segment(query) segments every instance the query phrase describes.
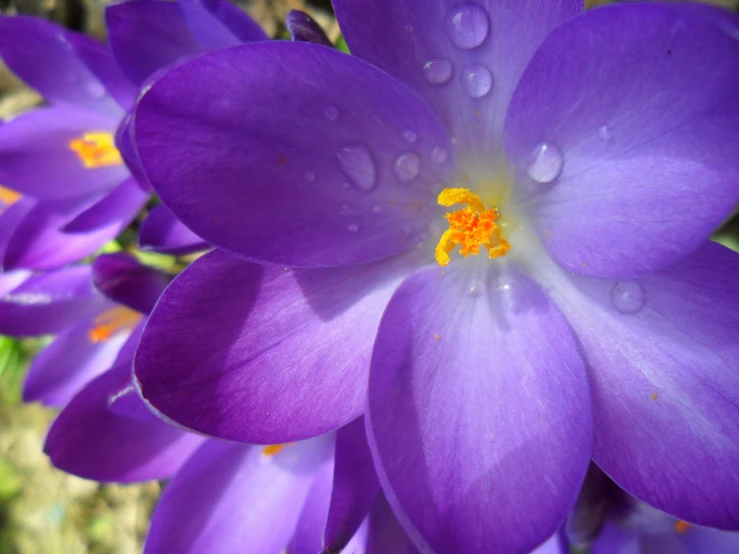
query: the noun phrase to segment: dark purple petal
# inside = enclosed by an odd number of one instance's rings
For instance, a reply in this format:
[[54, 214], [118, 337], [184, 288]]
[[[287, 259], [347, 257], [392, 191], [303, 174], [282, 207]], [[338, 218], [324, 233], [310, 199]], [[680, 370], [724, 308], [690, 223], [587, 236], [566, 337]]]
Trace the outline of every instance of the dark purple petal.
[[588, 12], [555, 30], [533, 57], [516, 91], [506, 123], [507, 150], [520, 184], [526, 186], [532, 154], [545, 142], [557, 148], [548, 155], [563, 164], [559, 177], [538, 187], [542, 194], [531, 204], [538, 229], [550, 254], [568, 270], [597, 277], [628, 278], [666, 266], [698, 247], [733, 210], [739, 197], [739, 164], [735, 155], [739, 147], [739, 78], [739, 41], [702, 19], [663, 3], [623, 3]]
[[149, 314], [171, 279], [160, 271], [140, 264], [133, 256], [125, 253], [115, 253], [98, 256], [93, 263], [93, 281], [95, 285], [106, 297], [141, 313]]
[[179, 5], [192, 34], [203, 52], [237, 45], [246, 42], [264, 40], [268, 38], [256, 22], [240, 9], [233, 5], [227, 0], [180, 0]]
[[501, 148], [503, 124], [508, 104], [519, 77], [536, 49], [553, 28], [582, 10], [582, 0], [551, 0], [544, 2], [527, 2], [519, 0], [485, 0], [473, 3], [456, 0], [384, 0], [334, 0], [333, 4], [344, 35], [353, 54], [388, 72], [422, 95], [440, 116], [450, 134], [457, 137], [461, 152], [473, 151], [486, 162], [495, 151]]
[[123, 364], [113, 368], [91, 382], [75, 396], [54, 422], [48, 433], [44, 449], [55, 467], [84, 478], [102, 481], [129, 482], [168, 478], [173, 476], [190, 455], [204, 440], [196, 435], [184, 432], [159, 421], [144, 421], [117, 415], [108, 409], [109, 398], [130, 382], [130, 364]]
[[435, 148], [449, 149], [449, 140], [435, 116], [419, 98], [401, 84], [371, 66], [340, 52], [311, 44], [272, 42], [234, 47], [194, 58], [168, 71], [141, 97], [135, 117], [135, 135], [141, 160], [153, 187], [179, 219], [205, 240], [248, 259], [297, 267], [348, 265], [386, 258], [415, 246], [425, 236], [430, 216], [436, 211], [435, 192], [452, 167], [452, 155], [439, 165], [429, 161]]
[[164, 205], [159, 205], [152, 210], [142, 224], [139, 233], [139, 242], [142, 249], [151, 250], [158, 252], [176, 255], [182, 255], [207, 249], [209, 245], [177, 219], [171, 211]]
[[[134, 384], [130, 381], [126, 386], [108, 397], [108, 406], [109, 410], [117, 415], [144, 421], [158, 421], [158, 416], [152, 412], [141, 398]], [[132, 367], [132, 360], [129, 360], [129, 367]]]
[[370, 512], [366, 554], [415, 554], [419, 552], [413, 545], [392, 511], [384, 495], [378, 494]]
[[87, 168], [80, 157], [71, 147], [73, 141], [82, 139], [86, 134], [99, 132], [113, 134], [118, 123], [116, 116], [74, 109], [70, 107], [52, 107], [37, 109], [23, 114], [0, 126], [0, 182], [6, 187], [42, 200], [71, 198], [113, 189], [129, 175], [124, 163]]
[[0, 213], [0, 260], [4, 259], [7, 246], [16, 230], [26, 216], [33, 210], [37, 203], [37, 201], [29, 197], [23, 197], [6, 208]]
[[[50, 103], [71, 105], [116, 117], [124, 115], [121, 108], [106, 92], [105, 86], [80, 58], [73, 45], [68, 39], [74, 34], [54, 24], [39, 18], [22, 16], [10, 17], [0, 17], [0, 56], [13, 72], [30, 86], [38, 91]], [[74, 44], [79, 44], [87, 39], [75, 37]]]
[[592, 418], [586, 371], [567, 322], [538, 286], [512, 268], [500, 274], [491, 266], [477, 266], [477, 271], [462, 263], [440, 270], [438, 266], [427, 267], [406, 280], [393, 297], [383, 317], [373, 353], [368, 396], [368, 436], [382, 488], [409, 536], [422, 551], [478, 553], [488, 552], [492, 543], [500, 552], [528, 552], [559, 530], [574, 503], [588, 466], [592, 443]]
[[395, 287], [409, 270], [409, 260], [401, 258], [366, 266], [295, 271], [252, 264], [216, 250], [198, 259], [174, 280], [160, 299], [148, 323], [138, 349], [135, 366], [143, 395], [155, 408], [183, 426], [216, 437], [257, 444], [285, 443], [333, 431], [361, 415], [364, 405], [370, 353], [381, 314]]
[[739, 344], [735, 335], [739, 325], [739, 289], [735, 284], [739, 268], [739, 255], [716, 243], [708, 243], [685, 259], [659, 272], [636, 280], [612, 281], [574, 277], [563, 271], [559, 279], [551, 282], [551, 293], [576, 332], [588, 364], [595, 419], [594, 461], [619, 485], [639, 499], [674, 516], [693, 523], [728, 529], [739, 527], [739, 428], [737, 422], [739, 399]]
[[323, 540], [332, 493], [334, 470], [334, 462], [333, 457], [329, 457], [316, 470], [313, 484], [307, 496], [293, 536], [286, 550], [286, 554], [317, 554], [326, 552], [323, 546]]
[[116, 224], [123, 228], [131, 222], [145, 204], [149, 197], [149, 193], [143, 190], [136, 180], [132, 177], [128, 177], [99, 201], [78, 215], [74, 219], [64, 226], [63, 231], [67, 233], [86, 233], [110, 226], [112, 224]]
[[[16, 286], [0, 298], [0, 333], [12, 336], [26, 336], [59, 333], [74, 322], [99, 311], [108, 302], [93, 289], [89, 266], [71, 267], [23, 278], [24, 272], [13, 272], [2, 274]], [[24, 279], [22, 283], [18, 283], [19, 279]]]
[[639, 536], [634, 530], [627, 530], [620, 527], [613, 523], [607, 523], [598, 538], [591, 546], [589, 550], [590, 554], [610, 554], [629, 553], [642, 554], [640, 545]]
[[259, 447], [209, 440], [197, 451], [168, 485], [154, 513], [144, 552], [146, 554], [200, 554], [204, 553], [241, 554], [247, 551], [268, 554], [278, 554], [285, 549], [294, 531], [305, 501], [314, 480], [314, 472], [330, 454], [331, 442], [329, 436], [285, 446], [275, 454], [266, 453]]
[[333, 45], [320, 25], [308, 14], [299, 10], [291, 10], [286, 19], [286, 25], [291, 35], [293, 41], [302, 42], [308, 42], [333, 48]]
[[339, 552], [345, 547], [356, 533], [369, 512], [379, 492], [379, 486], [365, 432], [365, 423], [363, 417], [346, 425], [337, 432], [332, 496], [325, 529], [324, 544], [328, 552]]

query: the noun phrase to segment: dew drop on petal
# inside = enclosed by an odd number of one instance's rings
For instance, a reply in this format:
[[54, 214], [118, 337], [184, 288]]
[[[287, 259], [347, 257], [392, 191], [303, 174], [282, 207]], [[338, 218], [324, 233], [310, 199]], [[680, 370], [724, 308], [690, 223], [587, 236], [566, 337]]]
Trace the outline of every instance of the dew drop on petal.
[[539, 183], [549, 183], [558, 177], [562, 170], [564, 159], [561, 150], [556, 146], [549, 143], [542, 143], [534, 151], [531, 162], [527, 169], [527, 174], [535, 181]]
[[415, 143], [418, 137], [416, 132], [412, 130], [406, 130], [403, 135], [405, 140], [410, 144]]
[[347, 182], [343, 182], [341, 186], [342, 186], [342, 189], [347, 190], [352, 186]]
[[643, 307], [645, 303], [645, 292], [641, 284], [635, 280], [621, 281], [614, 283], [611, 289], [610, 298], [613, 305], [618, 311], [624, 314], [634, 314], [640, 311]]
[[446, 161], [447, 157], [448, 157], [448, 153], [446, 149], [441, 147], [437, 147], [432, 150], [431, 157], [431, 161], [436, 164], [440, 164]]
[[464, 2], [453, 8], [449, 14], [446, 27], [447, 33], [452, 43], [457, 47], [461, 49], [467, 50], [475, 48], [481, 45], [488, 36], [490, 29], [490, 19], [486, 10], [479, 5], [469, 2]]
[[420, 158], [415, 153], [409, 152], [400, 155], [396, 160], [394, 166], [395, 173], [400, 180], [404, 182], [408, 182], [416, 178], [420, 170]]
[[608, 126], [603, 125], [605, 126], [601, 126], [598, 130], [598, 135], [599, 139], [605, 142], [607, 142], [611, 141], [612, 137], [612, 135], [611, 131]]
[[447, 60], [440, 59], [436, 60], [431, 60], [426, 63], [423, 68], [424, 73], [427, 80], [430, 84], [439, 85], [446, 83], [452, 78], [453, 72], [453, 66], [451, 62]]
[[380, 206], [374, 206], [372, 209], [373, 213], [377, 214], [381, 213], [382, 209]]
[[467, 291], [470, 296], [474, 297], [478, 297], [482, 294], [484, 285], [481, 281], [476, 280], [471, 282], [468, 286]]
[[309, 171], [304, 174], [304, 177], [307, 182], [311, 182], [315, 181], [316, 177], [316, 174], [313, 172]]
[[376, 185], [376, 169], [371, 155], [367, 147], [361, 144], [353, 144], [343, 148], [337, 153], [337, 157], [344, 173], [356, 188], [363, 192], [367, 192], [373, 189]]
[[464, 89], [471, 98], [481, 98], [488, 94], [492, 88], [493, 82], [493, 77], [488, 69], [480, 65], [474, 65], [465, 69], [462, 76]]
[[333, 105], [330, 105], [324, 108], [323, 113], [324, 118], [330, 122], [333, 122], [337, 120], [339, 116], [339, 111], [337, 107]]
[[343, 204], [341, 207], [342, 211], [347, 211], [349, 210], [349, 206], [347, 204]]
[[353, 223], [348, 226], [348, 228], [349, 232], [353, 233], [357, 233], [359, 231], [359, 227], [357, 224]]

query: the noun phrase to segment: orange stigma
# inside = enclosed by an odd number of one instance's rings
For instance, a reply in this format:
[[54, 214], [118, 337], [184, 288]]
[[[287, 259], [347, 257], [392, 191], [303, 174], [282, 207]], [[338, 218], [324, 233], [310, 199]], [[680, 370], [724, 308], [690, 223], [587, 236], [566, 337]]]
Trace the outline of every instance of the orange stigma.
[[69, 142], [69, 148], [78, 155], [85, 168], [89, 169], [107, 166], [119, 165], [123, 163], [121, 156], [115, 145], [113, 134], [105, 132], [92, 132], [84, 134], [81, 138], [74, 139]]
[[265, 456], [272, 457], [274, 456], [284, 449], [289, 443], [285, 444], [270, 445], [263, 447], [262, 451]]
[[131, 309], [124, 306], [119, 306], [106, 311], [94, 319], [94, 327], [89, 331], [88, 335], [91, 342], [95, 343], [107, 341], [117, 333], [125, 330], [130, 331], [142, 318], [141, 314]]
[[457, 204], [468, 206], [445, 215], [449, 223], [449, 229], [444, 232], [436, 246], [435, 255], [437, 262], [442, 266], [446, 266], [450, 261], [449, 255], [456, 246], [460, 246], [460, 254], [464, 257], [479, 254], [481, 245], [486, 248], [491, 259], [505, 255], [510, 249], [510, 245], [501, 235], [500, 229], [495, 222], [499, 216], [497, 209], [486, 209], [482, 200], [468, 189], [460, 188], [445, 188], [439, 195], [437, 199], [439, 205], [448, 207]]
[[21, 199], [22, 195], [18, 193], [11, 189], [5, 188], [7, 187], [0, 186], [0, 214], [6, 208], [11, 206]]
[[692, 526], [692, 525], [681, 520], [678, 520], [675, 524], [675, 529], [677, 533], [682, 534], [683, 534], [689, 530]]

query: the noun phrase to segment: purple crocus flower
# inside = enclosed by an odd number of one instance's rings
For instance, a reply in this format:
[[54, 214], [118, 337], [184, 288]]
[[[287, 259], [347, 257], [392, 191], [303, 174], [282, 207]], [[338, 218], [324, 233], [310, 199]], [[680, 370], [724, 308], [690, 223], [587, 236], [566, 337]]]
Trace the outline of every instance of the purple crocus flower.
[[739, 529], [739, 370], [737, 256], [707, 239], [739, 199], [739, 44], [734, 14], [693, 4], [625, 3], [581, 13], [580, 1], [334, 0], [336, 14], [354, 56], [306, 43], [260, 43], [210, 53], [169, 69], [139, 100], [133, 126], [143, 169], [168, 208], [199, 236], [221, 249], [200, 258], [169, 286], [146, 325], [134, 365], [142, 394], [154, 407], [185, 427], [230, 440], [267, 444], [301, 440], [339, 428], [363, 412], [383, 492], [420, 551], [442, 553], [527, 552], [557, 531], [574, 502], [591, 458], [638, 499], [693, 524]]

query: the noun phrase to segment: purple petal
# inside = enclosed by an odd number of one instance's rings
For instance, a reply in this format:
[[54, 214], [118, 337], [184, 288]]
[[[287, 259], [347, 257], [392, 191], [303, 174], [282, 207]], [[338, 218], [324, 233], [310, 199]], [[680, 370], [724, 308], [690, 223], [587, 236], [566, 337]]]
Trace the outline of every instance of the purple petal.
[[[249, 259], [297, 267], [348, 265], [386, 258], [415, 246], [425, 235], [429, 219], [436, 211], [435, 188], [452, 167], [451, 156], [441, 165], [429, 161], [434, 148], [450, 148], [446, 134], [428, 107], [409, 90], [380, 71], [343, 53], [311, 44], [274, 42], [240, 46], [197, 57], [170, 70], [141, 97], [135, 117], [135, 135], [141, 160], [154, 188], [179, 219], [205, 240]], [[411, 129], [416, 139], [411, 145], [404, 136]], [[204, 81], [218, 86], [202, 88]]]
[[[15, 74], [30, 86], [38, 91], [49, 103], [72, 105], [118, 118], [123, 115], [121, 108], [106, 92], [105, 86], [80, 58], [74, 46], [92, 40], [79, 37], [61, 27], [39, 18], [22, 16], [0, 18], [0, 56]], [[72, 37], [73, 43], [69, 42], [68, 37]]]
[[599, 536], [589, 549], [590, 554], [618, 554], [622, 553], [627, 554], [642, 554], [639, 538], [638, 534], [632, 530], [624, 529], [613, 523], [607, 523]]
[[152, 210], [142, 224], [139, 233], [139, 240], [141, 248], [158, 252], [176, 255], [182, 255], [207, 249], [209, 245], [179, 221], [165, 205], [159, 205]]
[[71, 147], [73, 141], [83, 139], [85, 134], [101, 132], [113, 134], [118, 123], [117, 117], [65, 107], [40, 108], [23, 114], [0, 126], [0, 183], [25, 195], [30, 195], [42, 200], [70, 198], [112, 189], [129, 175], [123, 163], [87, 168], [80, 157]]
[[[57, 334], [80, 319], [98, 312], [108, 302], [92, 288], [90, 268], [85, 266], [66, 268], [31, 276], [0, 298], [0, 333], [13, 336], [25, 336], [49, 334]], [[12, 275], [14, 283], [26, 272], [11, 272], [3, 275]]]
[[455, 0], [410, 0], [378, 3], [373, 0], [333, 0], [340, 25], [352, 53], [391, 74], [422, 95], [440, 116], [450, 134], [458, 139], [460, 151], [473, 151], [488, 161], [492, 153], [501, 148], [503, 123], [509, 101], [520, 76], [534, 52], [551, 30], [583, 9], [581, 0], [552, 0], [545, 2], [527, 2], [519, 0], [486, 0], [474, 3]]
[[38, 202], [30, 197], [22, 197], [11, 205], [4, 208], [0, 215], [0, 260], [4, 259], [7, 247], [13, 235], [25, 217], [33, 210]]
[[697, 527], [689, 527], [684, 533], [680, 535], [680, 539], [689, 554], [736, 554], [739, 550], [739, 533], [726, 532], [713, 529]]
[[268, 39], [263, 30], [243, 11], [226, 0], [180, 0], [179, 5], [192, 34], [200, 47], [201, 51], [208, 51], [237, 45], [243, 42], [259, 41]]
[[75, 217], [72, 221], [65, 225], [63, 231], [69, 233], [85, 233], [98, 230], [115, 223], [122, 228], [126, 227], [135, 217], [145, 204], [149, 197], [149, 193], [143, 190], [134, 177], [128, 177], [102, 199]]
[[75, 396], [54, 422], [49, 430], [44, 448], [55, 467], [84, 478], [102, 481], [129, 482], [168, 478], [174, 475], [191, 454], [204, 441], [201, 437], [179, 430], [160, 421], [144, 421], [116, 415], [108, 409], [108, 402], [111, 395], [121, 390], [130, 380], [130, 364], [122, 364], [113, 368], [91, 382]]
[[735, 339], [739, 323], [739, 288], [735, 285], [739, 267], [739, 255], [715, 243], [708, 243], [689, 257], [660, 272], [636, 280], [619, 282], [573, 277], [567, 272], [551, 284], [552, 294], [575, 330], [590, 368], [590, 383], [595, 415], [595, 441], [593, 459], [615, 482], [639, 499], [674, 516], [693, 523], [729, 529], [739, 526], [739, 428], [736, 424], [739, 399], [739, 342]]
[[739, 197], [739, 165], [737, 161], [739, 114], [739, 42], [703, 19], [661, 3], [623, 3], [588, 12], [557, 29], [539, 49], [524, 74], [514, 96], [506, 124], [507, 149], [521, 185], [529, 181], [531, 155], [545, 142], [562, 151], [551, 150], [563, 165], [558, 179], [536, 187], [542, 192], [533, 205], [537, 228], [552, 256], [568, 270], [597, 277], [631, 277], [663, 267], [697, 248], [734, 208]]
[[[126, 386], [108, 397], [108, 406], [109, 410], [117, 415], [143, 421], [158, 421], [158, 416], [152, 412], [141, 398], [134, 384], [130, 381]], [[132, 360], [129, 359], [128, 364], [132, 368]]]
[[143, 395], [154, 407], [185, 427], [216, 437], [257, 444], [284, 443], [322, 434], [336, 429], [356, 418], [363, 411], [371, 348], [382, 311], [396, 286], [408, 271], [409, 260], [401, 258], [372, 265], [290, 272], [282, 268], [265, 268], [215, 250], [198, 259], [175, 279], [160, 299], [148, 323], [140, 343], [135, 364]]
[[589, 463], [592, 441], [592, 419], [586, 372], [567, 322], [536, 284], [512, 269], [499, 274], [492, 265], [487, 272], [462, 264], [452, 265], [442, 271], [436, 266], [427, 267], [406, 280], [393, 297], [383, 317], [373, 353], [368, 402], [368, 436], [382, 487], [406, 531], [422, 551], [479, 553], [488, 552], [490, 543], [502, 552], [528, 552], [559, 530], [573, 504]]
[[105, 296], [118, 303], [126, 306], [141, 313], [149, 314], [170, 281], [170, 277], [152, 268], [142, 265], [131, 255], [124, 253], [116, 253], [98, 256], [93, 263], [93, 281], [95, 285]]
[[199, 554], [207, 552], [222, 554], [242, 554], [246, 551], [268, 554], [278, 554], [285, 549], [294, 531], [304, 503], [313, 482], [314, 472], [330, 454], [331, 442], [327, 436], [286, 446], [274, 455], [264, 454], [263, 448], [209, 440], [197, 451], [168, 485], [153, 515], [151, 527], [144, 550], [145, 554]]
[[325, 549], [330, 552], [338, 552], [345, 547], [356, 533], [369, 512], [379, 492], [379, 486], [366, 437], [364, 418], [359, 418], [337, 431], [333, 485], [330, 508], [328, 512], [324, 540]]
[[418, 552], [397, 520], [384, 495], [378, 494], [370, 512], [366, 554], [417, 554]]
[[330, 457], [317, 468], [312, 486], [307, 496], [293, 536], [285, 554], [316, 554], [328, 551], [323, 546], [323, 540], [332, 494], [334, 471], [334, 457]]
[[308, 14], [299, 10], [291, 10], [286, 19], [286, 25], [291, 35], [293, 41], [313, 43], [333, 48], [333, 45], [320, 25]]

